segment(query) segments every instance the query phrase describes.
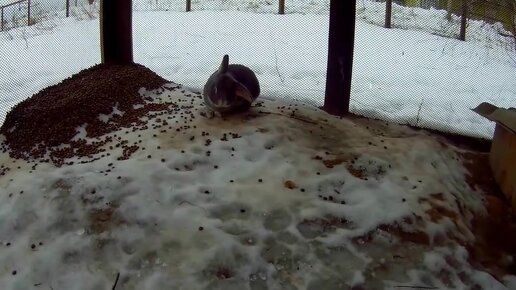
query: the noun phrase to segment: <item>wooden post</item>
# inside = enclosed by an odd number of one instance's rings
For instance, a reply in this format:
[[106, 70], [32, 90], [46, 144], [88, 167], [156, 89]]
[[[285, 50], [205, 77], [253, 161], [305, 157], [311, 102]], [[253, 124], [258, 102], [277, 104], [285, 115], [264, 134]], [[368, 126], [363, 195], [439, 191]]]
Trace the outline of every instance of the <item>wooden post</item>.
[[278, 14], [285, 14], [285, 0], [279, 0], [279, 3]]
[[356, 0], [330, 0], [329, 27], [328, 55], [327, 70], [326, 88], [324, 106], [324, 110], [329, 113], [335, 115], [344, 115], [349, 113], [350, 96], [352, 75], [353, 53], [354, 45]]
[[186, 0], [186, 12], [190, 12], [191, 10], [191, 0]]
[[128, 64], [133, 63], [132, 30], [132, 0], [100, 0], [100, 35], [101, 55], [102, 63], [117, 64]]
[[66, 16], [68, 19], [69, 15], [70, 3], [70, 0], [66, 0]]
[[452, 20], [452, 15], [453, 5], [452, 1], [454, 0], [447, 0], [447, 20], [450, 21]]
[[392, 0], [386, 0], [385, 19], [385, 28], [391, 28], [392, 10]]
[[30, 18], [31, 14], [31, 7], [30, 9], [31, 4], [31, 0], [27, 0], [27, 7], [28, 11], [27, 16], [27, 21], [28, 19], [27, 25], [30, 26], [31, 24], [31, 19], [30, 21], [31, 17]]
[[467, 40], [466, 39], [466, 29], [467, 23], [468, 9], [468, 5], [467, 1], [469, 0], [462, 0], [461, 22], [460, 33], [459, 39], [463, 41]]

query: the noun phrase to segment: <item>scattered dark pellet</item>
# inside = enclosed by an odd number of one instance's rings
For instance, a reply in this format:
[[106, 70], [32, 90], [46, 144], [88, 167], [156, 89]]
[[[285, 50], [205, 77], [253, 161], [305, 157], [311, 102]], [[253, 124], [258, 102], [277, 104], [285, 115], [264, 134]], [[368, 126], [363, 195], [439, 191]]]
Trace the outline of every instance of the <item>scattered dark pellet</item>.
[[201, 226], [197, 229], [200, 231], [203, 231], [204, 228]]

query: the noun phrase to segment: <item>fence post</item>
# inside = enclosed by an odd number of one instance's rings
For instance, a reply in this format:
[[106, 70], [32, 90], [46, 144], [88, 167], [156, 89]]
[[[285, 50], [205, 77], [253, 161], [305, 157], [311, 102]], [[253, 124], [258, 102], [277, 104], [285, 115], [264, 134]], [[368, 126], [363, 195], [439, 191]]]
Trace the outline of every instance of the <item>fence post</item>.
[[285, 14], [285, 0], [279, 0], [278, 14]]
[[186, 12], [190, 12], [191, 10], [191, 0], [186, 0]]
[[100, 35], [101, 57], [102, 63], [119, 64], [129, 64], [133, 63], [132, 18], [132, 0], [100, 0]]
[[453, 5], [452, 0], [447, 0], [447, 20], [450, 21], [452, 20], [452, 13]]
[[27, 26], [30, 26], [31, 24], [30, 17], [31, 19], [30, 15], [31, 17], [31, 7], [30, 9], [31, 4], [31, 0], [27, 0], [27, 4], [28, 2], [27, 7], [28, 11], [27, 15], [28, 14], [27, 18], [28, 22], [27, 21]]
[[385, 19], [385, 28], [391, 28], [392, 10], [392, 0], [386, 0]]
[[335, 115], [344, 115], [349, 113], [350, 96], [352, 75], [353, 53], [354, 47], [356, 0], [330, 0], [329, 27], [328, 52], [326, 86], [324, 106], [324, 110], [329, 113]]
[[68, 19], [69, 15], [70, 1], [71, 0], [66, 0], [66, 16]]
[[468, 8], [468, 4], [467, 1], [469, 0], [462, 0], [461, 18], [460, 37], [459, 35], [460, 40], [465, 41], [466, 37], [466, 32]]

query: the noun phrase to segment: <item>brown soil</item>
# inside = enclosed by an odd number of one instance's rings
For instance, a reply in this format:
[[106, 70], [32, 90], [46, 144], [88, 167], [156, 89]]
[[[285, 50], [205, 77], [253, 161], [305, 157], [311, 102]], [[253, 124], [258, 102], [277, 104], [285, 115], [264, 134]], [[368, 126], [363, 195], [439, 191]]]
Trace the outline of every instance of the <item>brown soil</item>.
[[[62, 144], [70, 144], [72, 148], [57, 150], [52, 150], [50, 158], [59, 160], [73, 156], [89, 156], [98, 152], [97, 148], [105, 143], [101, 141], [96, 144], [87, 144], [83, 142], [71, 141], [76, 134], [76, 128], [85, 124], [88, 137], [97, 137], [125, 125], [137, 121], [138, 117], [150, 109], [164, 109], [162, 108], [153, 108], [134, 110], [132, 105], [145, 103], [143, 99], [137, 91], [142, 87], [153, 90], [168, 82], [140, 64], [126, 65], [109, 65], [101, 64], [84, 70], [64, 80], [58, 84], [44, 89], [14, 107], [7, 115], [4, 123], [0, 130], [0, 134], [5, 135], [6, 141], [2, 146], [3, 152], [9, 152], [12, 157], [28, 159], [43, 157], [51, 147], [58, 146]], [[109, 123], [105, 123], [98, 118], [100, 114], [111, 114], [114, 106], [125, 113]]]
[[468, 247], [471, 258], [471, 262], [479, 268], [483, 268], [498, 278], [501, 278], [505, 273], [516, 274], [516, 261], [510, 261], [507, 257], [516, 255], [516, 225], [514, 214], [511, 210], [510, 204], [498, 187], [491, 172], [489, 163], [488, 154], [476, 152], [462, 153], [463, 162], [469, 173], [468, 182], [472, 189], [480, 189], [486, 194], [485, 203], [487, 210], [487, 215], [476, 215], [473, 221], [472, 228], [476, 238], [476, 242]]

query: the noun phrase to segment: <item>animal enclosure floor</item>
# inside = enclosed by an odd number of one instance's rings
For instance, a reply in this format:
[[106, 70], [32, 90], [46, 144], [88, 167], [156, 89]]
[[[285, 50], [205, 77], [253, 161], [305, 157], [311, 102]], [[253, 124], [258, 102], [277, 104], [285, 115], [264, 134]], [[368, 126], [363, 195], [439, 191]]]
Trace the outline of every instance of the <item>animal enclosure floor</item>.
[[[318, 109], [301, 103], [259, 100], [249, 112], [225, 118], [207, 118], [200, 93], [187, 91], [181, 85], [164, 81], [142, 66], [96, 67], [69, 78], [67, 85], [76, 89], [62, 92], [63, 83], [45, 90], [24, 102], [8, 114], [0, 135], [3, 150], [0, 157], [0, 282], [4, 289], [197, 289], [516, 289], [514, 256], [516, 241], [513, 219], [488, 170], [487, 154], [462, 146], [457, 146], [440, 136], [398, 125], [366, 119], [333, 117]], [[55, 110], [67, 108], [86, 118], [75, 118], [68, 112], [53, 114], [51, 121], [42, 119], [37, 130], [29, 131], [36, 114], [47, 113], [43, 100], [52, 101]], [[92, 102], [80, 97], [85, 92], [96, 92], [109, 100]], [[126, 76], [98, 89], [103, 76]], [[142, 75], [153, 82], [136, 84], [123, 81]], [[46, 139], [32, 137], [39, 132], [50, 132]], [[54, 132], [58, 128], [75, 130], [74, 134]]]

